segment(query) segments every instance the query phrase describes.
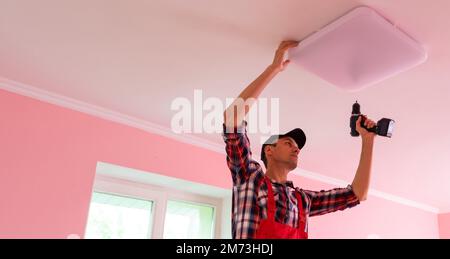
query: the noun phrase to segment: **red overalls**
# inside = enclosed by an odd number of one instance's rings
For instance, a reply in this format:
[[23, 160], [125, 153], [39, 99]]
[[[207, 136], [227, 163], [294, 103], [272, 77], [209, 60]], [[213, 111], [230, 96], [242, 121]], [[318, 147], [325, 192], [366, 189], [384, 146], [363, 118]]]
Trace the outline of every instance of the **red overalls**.
[[299, 220], [297, 229], [288, 225], [282, 224], [275, 221], [275, 203], [272, 186], [270, 179], [265, 175], [265, 181], [268, 189], [267, 212], [267, 219], [261, 220], [258, 228], [256, 232], [256, 239], [307, 239], [308, 237], [307, 231], [305, 233], [306, 217], [304, 213], [303, 214], [302, 201], [300, 195], [297, 191], [296, 195], [298, 206]]

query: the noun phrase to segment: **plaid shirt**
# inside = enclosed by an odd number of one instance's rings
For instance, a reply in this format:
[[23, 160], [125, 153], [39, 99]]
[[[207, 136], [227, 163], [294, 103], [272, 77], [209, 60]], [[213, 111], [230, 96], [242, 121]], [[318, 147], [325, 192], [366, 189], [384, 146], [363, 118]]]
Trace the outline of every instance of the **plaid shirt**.
[[[223, 137], [226, 144], [227, 164], [231, 172], [233, 181], [232, 216], [232, 236], [239, 239], [254, 238], [259, 225], [260, 219], [267, 219], [267, 187], [264, 181], [264, 173], [262, 168], [259, 163], [252, 159], [252, 154], [250, 148], [250, 143], [246, 131], [246, 122], [244, 125], [231, 130], [224, 127]], [[306, 218], [321, 215], [339, 210], [343, 210], [358, 205], [359, 201], [352, 189], [351, 184], [344, 188], [336, 188], [331, 190], [318, 192], [314, 191], [304, 190], [293, 186], [292, 182], [289, 181], [284, 184], [277, 183], [272, 181], [274, 197], [276, 205], [275, 220], [280, 223], [288, 225], [292, 227], [297, 227], [298, 221], [298, 207], [295, 192], [299, 192], [302, 199], [302, 205], [306, 214]], [[308, 232], [308, 223], [305, 227], [305, 232]]]

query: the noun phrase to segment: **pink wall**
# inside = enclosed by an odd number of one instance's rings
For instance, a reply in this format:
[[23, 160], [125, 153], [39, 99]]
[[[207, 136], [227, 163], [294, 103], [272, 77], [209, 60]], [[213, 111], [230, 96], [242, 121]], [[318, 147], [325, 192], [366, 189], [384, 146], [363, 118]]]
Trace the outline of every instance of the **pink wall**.
[[439, 226], [439, 232], [440, 238], [446, 239], [450, 239], [450, 213], [445, 213], [447, 214], [440, 214], [438, 218]]
[[103, 161], [147, 171], [156, 172], [170, 176], [198, 181], [227, 188], [231, 182], [224, 164], [224, 157], [219, 154], [168, 139], [139, 130], [22, 96], [0, 90], [0, 119], [2, 124], [0, 131], [0, 237], [63, 238], [70, 234], [83, 235], [85, 226], [93, 180], [97, 161]]
[[[0, 162], [0, 238], [66, 238], [70, 233], [83, 236], [94, 176], [97, 160], [226, 188], [230, 188], [231, 182], [223, 155], [119, 124], [22, 96], [0, 90]], [[437, 216], [433, 214], [380, 199], [370, 197], [368, 201], [357, 207], [347, 211], [312, 219], [310, 224], [311, 238], [334, 237], [365, 238], [369, 234], [376, 234], [383, 238], [409, 237], [438, 238]], [[296, 182], [308, 187], [326, 189], [326, 185], [297, 177], [293, 177]]]

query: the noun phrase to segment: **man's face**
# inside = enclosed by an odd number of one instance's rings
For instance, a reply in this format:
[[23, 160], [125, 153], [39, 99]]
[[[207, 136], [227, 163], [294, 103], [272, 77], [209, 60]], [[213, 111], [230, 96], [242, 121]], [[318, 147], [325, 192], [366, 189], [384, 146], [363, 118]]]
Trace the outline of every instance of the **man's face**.
[[280, 138], [277, 142], [275, 146], [272, 147], [272, 160], [276, 163], [280, 163], [285, 164], [288, 169], [291, 170], [295, 169], [297, 167], [299, 152], [300, 151], [296, 143], [293, 138], [287, 137], [283, 137], [285, 138]]

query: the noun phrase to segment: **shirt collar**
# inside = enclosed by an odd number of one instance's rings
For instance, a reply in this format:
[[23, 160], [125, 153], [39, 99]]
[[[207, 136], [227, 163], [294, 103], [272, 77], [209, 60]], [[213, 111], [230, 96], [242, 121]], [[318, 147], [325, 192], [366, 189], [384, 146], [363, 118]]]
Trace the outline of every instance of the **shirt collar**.
[[286, 181], [285, 185], [289, 187], [294, 188], [294, 186], [292, 181]]
[[284, 183], [282, 183], [276, 182], [271, 179], [271, 182], [276, 185], [284, 185], [288, 187], [294, 188], [293, 182], [291, 181], [287, 181]]

